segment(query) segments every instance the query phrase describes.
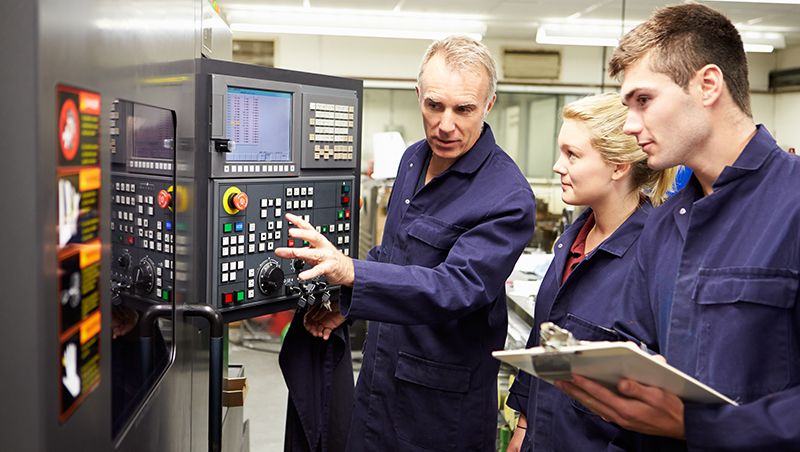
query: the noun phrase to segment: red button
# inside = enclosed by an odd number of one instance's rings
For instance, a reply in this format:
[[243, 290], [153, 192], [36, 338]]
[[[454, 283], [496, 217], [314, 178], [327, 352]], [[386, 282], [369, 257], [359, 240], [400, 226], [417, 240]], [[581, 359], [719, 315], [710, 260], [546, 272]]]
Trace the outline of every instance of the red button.
[[350, 203], [350, 199], [349, 196], [343, 196], [342, 199], [342, 204], [344, 205], [348, 205]]
[[349, 219], [351, 215], [350, 210], [346, 210], [345, 213], [345, 218], [348, 219]]
[[288, 247], [294, 247], [294, 239], [288, 239], [288, 242], [287, 243]]
[[128, 245], [133, 246], [135, 242], [135, 238], [132, 236], [128, 236], [127, 239]]
[[233, 293], [225, 293], [224, 296], [224, 301], [227, 305], [228, 304], [233, 302]]
[[170, 193], [165, 190], [160, 190], [158, 194], [158, 203], [159, 207], [163, 209], [167, 209], [171, 205], [172, 197]]
[[229, 199], [229, 205], [232, 209], [237, 210], [245, 210], [248, 205], [248, 197], [246, 193], [242, 192], [237, 193], [232, 195]]

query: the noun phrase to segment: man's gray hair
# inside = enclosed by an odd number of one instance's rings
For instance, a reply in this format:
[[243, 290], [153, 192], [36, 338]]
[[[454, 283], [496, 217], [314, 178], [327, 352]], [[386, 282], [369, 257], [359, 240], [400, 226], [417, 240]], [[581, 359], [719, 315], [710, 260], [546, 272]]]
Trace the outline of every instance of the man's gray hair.
[[[422, 60], [419, 71], [417, 83], [421, 88], [424, 69], [429, 60], [436, 55], [442, 55], [447, 66], [458, 71], [470, 71], [480, 75], [488, 75], [488, 82], [486, 99], [487, 104], [495, 95], [497, 83], [497, 73], [495, 61], [485, 44], [465, 36], [455, 35], [433, 42], [428, 48]], [[486, 73], [481, 73], [482, 68]]]

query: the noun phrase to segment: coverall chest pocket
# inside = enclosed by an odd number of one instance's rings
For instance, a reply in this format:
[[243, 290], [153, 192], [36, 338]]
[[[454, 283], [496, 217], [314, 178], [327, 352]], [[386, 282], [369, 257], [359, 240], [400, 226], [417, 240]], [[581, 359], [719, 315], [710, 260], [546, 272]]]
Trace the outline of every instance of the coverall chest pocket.
[[468, 418], [462, 411], [462, 405], [466, 394], [470, 386], [470, 371], [469, 367], [447, 364], [429, 360], [403, 352], [399, 352], [395, 378], [397, 382], [395, 427], [399, 438], [411, 447], [415, 446], [428, 450], [455, 450], [457, 436], [461, 422]]
[[[611, 329], [582, 318], [571, 313], [567, 313], [566, 319], [564, 320], [563, 327], [572, 333], [576, 340], [597, 341], [615, 341], [620, 340], [619, 336], [615, 331]], [[579, 402], [569, 397], [565, 396], [575, 410], [595, 420], [599, 428], [605, 428], [607, 423]]]
[[796, 344], [797, 326], [793, 324], [793, 315], [798, 293], [798, 272], [791, 269], [751, 267], [730, 267], [726, 268], [701, 268], [691, 297], [698, 306], [697, 369], [698, 378], [718, 390], [742, 402], [747, 402], [767, 394], [786, 388], [792, 379], [790, 357], [797, 355]]
[[422, 215], [407, 226], [407, 233], [410, 237], [408, 241], [406, 253], [407, 263], [432, 268], [444, 261], [455, 242], [467, 229], [457, 225], [450, 224], [432, 216]]

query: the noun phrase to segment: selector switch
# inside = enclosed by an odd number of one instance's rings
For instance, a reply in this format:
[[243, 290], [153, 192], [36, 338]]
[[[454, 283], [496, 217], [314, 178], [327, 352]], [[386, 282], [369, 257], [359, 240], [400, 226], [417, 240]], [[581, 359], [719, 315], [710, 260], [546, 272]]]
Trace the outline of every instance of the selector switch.
[[130, 268], [129, 267], [131, 263], [131, 255], [126, 252], [120, 256], [117, 260], [118, 266], [124, 269]]
[[134, 275], [134, 285], [137, 291], [145, 295], [149, 294], [153, 291], [155, 279], [154, 273], [155, 273], [153, 261], [148, 257], [143, 257], [133, 271]]
[[279, 291], [283, 287], [284, 277], [284, 273], [277, 262], [271, 259], [267, 259], [260, 264], [257, 277], [257, 284], [260, 291], [265, 295], [269, 296]]

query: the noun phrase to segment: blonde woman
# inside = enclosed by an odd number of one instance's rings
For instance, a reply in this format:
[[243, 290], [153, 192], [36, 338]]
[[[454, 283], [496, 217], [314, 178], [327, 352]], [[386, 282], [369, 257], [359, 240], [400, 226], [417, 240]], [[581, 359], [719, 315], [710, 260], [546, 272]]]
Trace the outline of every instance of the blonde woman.
[[[609, 327], [619, 320], [620, 308], [615, 305], [633, 257], [632, 252], [649, 212], [664, 201], [674, 181], [675, 170], [653, 171], [647, 167], [647, 156], [638, 146], [635, 138], [622, 133], [627, 111], [616, 92], [584, 98], [567, 105], [562, 113], [564, 119], [558, 139], [560, 155], [552, 170], [561, 177], [562, 199], [566, 204], [589, 206], [555, 243], [553, 261], [546, 274], [537, 297], [533, 328], [527, 346], [537, 346], [539, 327], [545, 320], [570, 330], [579, 340], [619, 340], [622, 335]], [[510, 390], [508, 405], [522, 414], [507, 451], [568, 451], [629, 449], [635, 447], [636, 435], [622, 430], [579, 405], [555, 387], [521, 372]]]

